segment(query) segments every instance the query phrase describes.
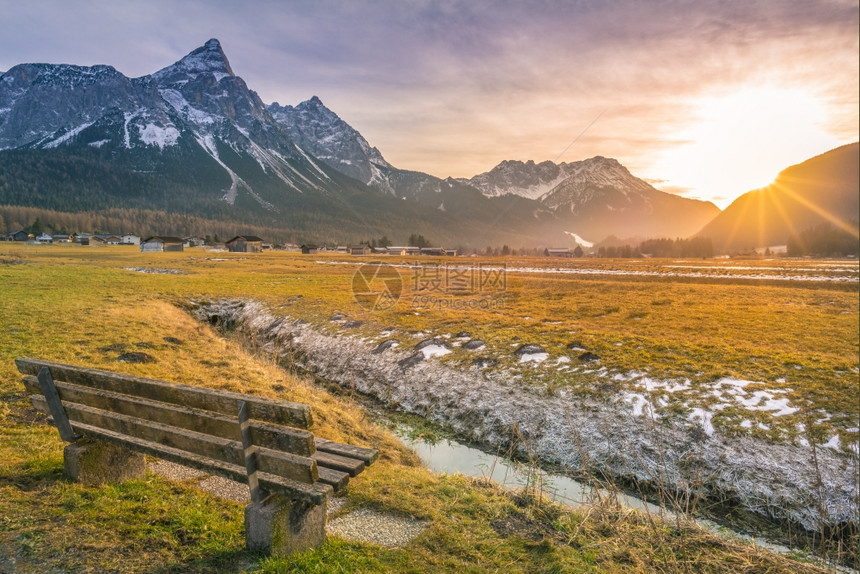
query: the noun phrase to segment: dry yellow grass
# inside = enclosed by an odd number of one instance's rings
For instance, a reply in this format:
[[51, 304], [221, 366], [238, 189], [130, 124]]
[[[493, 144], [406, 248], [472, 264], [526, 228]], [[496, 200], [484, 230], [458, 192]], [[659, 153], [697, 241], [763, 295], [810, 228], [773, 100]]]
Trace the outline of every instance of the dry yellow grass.
[[[349, 268], [319, 265], [292, 255], [231, 256], [194, 250], [183, 254], [143, 255], [131, 249], [16, 248], [14, 258], [6, 245], [0, 245], [0, 311], [5, 327], [0, 333], [0, 458], [0, 571], [139, 572], [231, 572], [248, 571], [477, 572], [505, 570], [512, 572], [691, 572], [695, 571], [804, 572], [820, 569], [708, 534], [692, 525], [655, 524], [642, 515], [605, 508], [582, 513], [520, 499], [466, 478], [433, 475], [417, 465], [417, 459], [348, 398], [334, 397], [305, 379], [289, 375], [238, 341], [225, 340], [209, 326], [193, 321], [178, 305], [192, 297], [249, 296], [278, 306], [301, 294], [285, 311], [321, 323], [335, 310], [366, 319], [373, 328], [394, 318], [362, 315], [344, 282]], [[383, 459], [352, 483], [348, 504], [427, 519], [433, 526], [404, 549], [384, 549], [333, 538], [321, 549], [287, 559], [262, 559], [243, 551], [241, 506], [153, 476], [118, 486], [93, 488], [70, 484], [61, 478], [62, 444], [55, 431], [29, 407], [12, 360], [17, 356], [32, 356], [174, 381], [314, 404], [317, 434], [337, 440], [375, 446], [383, 451]], [[443, 314], [420, 317], [420, 329], [457, 329], [464, 321]], [[146, 364], [118, 363], [121, 350], [148, 352], [156, 361]], [[128, 271], [124, 267], [170, 268], [186, 274], [150, 274]]]

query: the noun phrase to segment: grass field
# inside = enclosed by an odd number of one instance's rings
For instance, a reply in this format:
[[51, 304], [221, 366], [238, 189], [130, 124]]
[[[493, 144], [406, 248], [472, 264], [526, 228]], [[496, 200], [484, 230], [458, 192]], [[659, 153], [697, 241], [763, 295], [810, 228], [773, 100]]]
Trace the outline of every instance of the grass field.
[[[20, 572], [259, 571], [271, 572], [418, 571], [604, 572], [647, 571], [807, 571], [815, 568], [716, 538], [687, 525], [653, 525], [647, 517], [603, 508], [583, 514], [521, 501], [463, 477], [432, 476], [388, 432], [372, 423], [361, 409], [281, 370], [190, 318], [180, 307], [193, 298], [250, 297], [333, 332], [347, 332], [344, 324], [328, 320], [337, 312], [362, 323], [347, 331], [374, 341], [384, 339], [383, 328], [396, 325], [403, 347], [432, 336], [453, 339], [461, 330], [487, 342], [482, 354], [494, 357], [522, 383], [594, 394], [607, 379], [634, 392], [642, 380], [690, 382], [667, 409], [686, 410], [718, 400], [711, 385], [728, 377], [751, 382], [746, 388], [779, 391], [797, 411], [776, 418], [773, 411], [725, 408], [716, 412], [712, 424], [722, 429], [796, 441], [799, 423], [823, 441], [838, 434], [842, 449], [856, 443], [858, 407], [858, 294], [856, 262], [829, 272], [812, 262], [749, 261], [740, 270], [721, 262], [684, 262], [706, 270], [693, 276], [670, 276], [677, 261], [564, 262], [565, 271], [547, 260], [448, 260], [459, 265], [506, 266], [504, 281], [482, 290], [424, 285], [430, 271], [414, 268], [415, 260], [394, 258], [403, 286], [399, 302], [388, 309], [366, 309], [353, 296], [357, 258], [274, 253], [230, 254], [193, 249], [179, 254], [142, 254], [132, 247], [93, 248], [0, 244], [0, 415], [3, 419], [0, 446], [0, 571], [14, 563]], [[17, 356], [31, 356], [315, 404], [318, 434], [330, 439], [374, 445], [384, 453], [382, 461], [353, 482], [348, 503], [427, 520], [433, 526], [404, 549], [384, 549], [333, 538], [322, 549], [286, 560], [261, 559], [243, 551], [241, 506], [153, 476], [114, 487], [88, 488], [62, 481], [62, 445], [55, 431], [29, 407], [12, 360]], [[549, 356], [543, 363], [521, 363], [512, 351], [523, 343], [540, 344]], [[146, 364], [122, 364], [115, 359], [124, 351], [144, 351], [156, 360]], [[438, 360], [465, 366], [474, 355], [457, 346]], [[599, 366], [579, 364], [573, 341], [600, 357]], [[854, 281], [784, 281], [785, 275], [854, 277]]]

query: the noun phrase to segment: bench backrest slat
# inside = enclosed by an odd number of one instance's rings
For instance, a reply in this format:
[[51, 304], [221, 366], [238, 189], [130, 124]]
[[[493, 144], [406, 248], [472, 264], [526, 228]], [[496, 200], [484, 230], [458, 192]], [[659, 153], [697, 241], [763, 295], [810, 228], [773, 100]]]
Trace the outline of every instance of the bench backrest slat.
[[246, 401], [250, 419], [304, 429], [312, 428], [311, 408], [307, 405], [267, 399], [220, 390], [173, 383], [99, 370], [73, 366], [30, 358], [18, 358], [14, 361], [22, 374], [37, 376], [42, 367], [49, 367], [55, 381], [61, 381], [102, 390], [111, 391], [183, 406], [201, 409], [230, 416], [236, 416], [237, 401], [242, 400]]
[[[193, 454], [245, 468], [244, 449], [239, 441], [226, 439], [107, 411], [74, 403], [64, 403], [63, 405], [72, 429], [96, 427], [145, 441], [181, 450]], [[261, 448], [257, 450], [257, 466], [261, 471], [279, 475], [302, 483], [311, 484], [318, 479], [317, 462], [310, 458]], [[31, 400], [35, 408], [43, 412], [49, 412], [47, 401], [41, 396], [33, 395]]]
[[[125, 415], [149, 420], [226, 439], [239, 440], [239, 427], [237, 418], [202, 410], [133, 397], [110, 391], [105, 391], [63, 382], [54, 383], [62, 403], [76, 403]], [[251, 438], [254, 444], [276, 450], [281, 450], [304, 456], [311, 456], [315, 450], [314, 436], [309, 431], [290, 428], [257, 421], [250, 421]], [[26, 376], [23, 380], [26, 389], [35, 395], [41, 392], [39, 383], [34, 377]]]
[[[89, 437], [119, 445], [172, 462], [206, 471], [238, 482], [247, 483], [246, 467], [215, 460], [179, 449], [126, 435], [83, 423], [74, 423], [72, 427]], [[324, 504], [334, 490], [330, 485], [319, 482], [304, 484], [291, 479], [259, 471], [258, 480], [262, 489], [271, 492], [283, 492], [293, 499], [312, 504]]]

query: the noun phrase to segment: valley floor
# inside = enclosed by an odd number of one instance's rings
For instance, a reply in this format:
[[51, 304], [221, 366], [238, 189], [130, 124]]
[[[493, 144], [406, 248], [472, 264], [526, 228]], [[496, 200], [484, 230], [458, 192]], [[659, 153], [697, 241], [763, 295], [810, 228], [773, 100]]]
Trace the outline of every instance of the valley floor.
[[[175, 254], [142, 254], [131, 248], [0, 246], [0, 419], [0, 498], [0, 571], [139, 572], [317, 571], [410, 572], [557, 571], [561, 572], [820, 571], [816, 565], [770, 554], [747, 544], [720, 539], [687, 522], [659, 523], [646, 515], [603, 505], [576, 512], [507, 493], [470, 478], [430, 474], [400, 442], [347, 397], [352, 387], [437, 421], [478, 442], [510, 443], [564, 464], [656, 474], [654, 464], [670, 459], [665, 482], [680, 478], [697, 488], [709, 482], [757, 491], [764, 512], [791, 512], [798, 523], [810, 515], [810, 498], [835, 503], [820, 506], [818, 517], [856, 522], [856, 498], [840, 503], [840, 494], [851, 488], [843, 473], [856, 458], [857, 380], [857, 283], [789, 282], [752, 279], [569, 276], [556, 273], [505, 273], [495, 292], [445, 293], [443, 300], [480, 301], [470, 309], [412, 307], [417, 285], [411, 272], [401, 273], [400, 299], [390, 308], [368, 309], [353, 280], [361, 262], [282, 253], [228, 254], [195, 249]], [[210, 496], [191, 483], [168, 481], [155, 475], [117, 486], [90, 489], [62, 479], [62, 445], [55, 431], [30, 408], [13, 363], [15, 356], [31, 356], [318, 405], [316, 433], [329, 439], [379, 447], [384, 457], [351, 485], [344, 513], [362, 509], [422, 521], [430, 526], [403, 547], [387, 548], [334, 536], [321, 549], [285, 560], [263, 559], [242, 549], [242, 506]], [[774, 474], [781, 459], [787, 472], [809, 481], [809, 453], [819, 460], [821, 483], [811, 483], [807, 497], [793, 498], [797, 489], [781, 476], [766, 493], [757, 470]], [[273, 363], [272, 356], [346, 385], [335, 395]], [[856, 561], [849, 527], [847, 545], [818, 547], [844, 563]], [[558, 267], [540, 259], [522, 262], [498, 259], [473, 263], [496, 267]], [[811, 262], [751, 262], [750, 266], [810, 267]], [[663, 263], [589, 262], [606, 269]], [[235, 332], [227, 339], [208, 324], [211, 317]], [[206, 324], [185, 312], [193, 299]], [[708, 427], [694, 409], [713, 411]], [[475, 351], [464, 348], [473, 339], [486, 343]], [[122, 362], [130, 353], [147, 361]], [[482, 310], [480, 300], [498, 303]]]

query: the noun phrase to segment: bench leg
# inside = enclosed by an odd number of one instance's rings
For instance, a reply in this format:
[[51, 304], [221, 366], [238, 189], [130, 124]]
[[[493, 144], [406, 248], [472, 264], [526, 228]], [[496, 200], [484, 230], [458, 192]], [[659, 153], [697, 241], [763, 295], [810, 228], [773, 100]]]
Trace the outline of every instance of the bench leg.
[[84, 438], [66, 446], [64, 450], [64, 470], [67, 477], [71, 480], [89, 485], [97, 485], [107, 483], [115, 483], [134, 478], [139, 478], [145, 476], [145, 460], [144, 455], [119, 446]]
[[325, 542], [326, 504], [314, 505], [288, 499], [282, 496], [272, 495], [262, 502], [249, 504], [245, 509], [245, 523], [246, 543], [247, 549], [277, 556], [284, 556], [297, 552], [321, 546]]

